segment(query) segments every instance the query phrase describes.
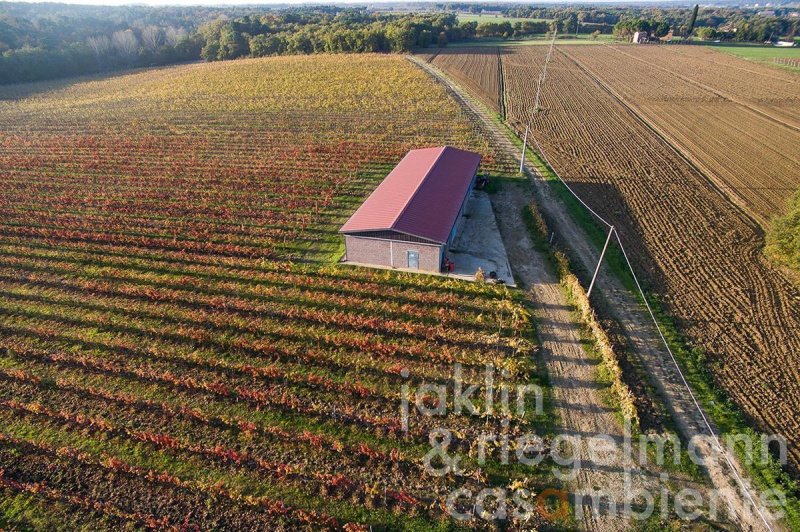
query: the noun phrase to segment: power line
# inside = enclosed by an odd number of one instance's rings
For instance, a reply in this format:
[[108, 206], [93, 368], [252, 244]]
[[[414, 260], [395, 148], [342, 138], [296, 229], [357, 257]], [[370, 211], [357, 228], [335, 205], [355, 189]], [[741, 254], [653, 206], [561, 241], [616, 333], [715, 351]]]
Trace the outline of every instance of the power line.
[[[736, 468], [712, 427], [694, 394], [673, 353], [665, 337], [635, 273], [618, 232], [614, 230], [614, 226], [595, 211], [566, 183], [550, 163], [535, 136], [531, 136], [545, 163], [556, 177], [569, 191], [589, 212], [610, 229], [609, 236], [606, 242], [606, 247], [612, 233], [616, 236], [616, 240], [619, 245], [628, 268], [635, 282], [636, 286], [660, 337], [680, 377], [692, 400], [696, 409], [700, 415], [706, 428], [713, 439], [718, 449], [733, 472], [740, 486], [768, 530], [773, 531], [771, 526], [752, 496], [748, 487], [739, 474]], [[600, 266], [599, 262], [595, 274], [595, 278]], [[593, 278], [590, 291], [593, 286], [595, 279]]]

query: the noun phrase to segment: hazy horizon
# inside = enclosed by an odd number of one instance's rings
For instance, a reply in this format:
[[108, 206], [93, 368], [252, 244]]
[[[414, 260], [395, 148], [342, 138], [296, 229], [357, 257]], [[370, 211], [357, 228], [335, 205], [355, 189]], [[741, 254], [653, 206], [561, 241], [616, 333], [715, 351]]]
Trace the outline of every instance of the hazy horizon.
[[[231, 0], [145, 0], [134, 1], [122, 0], [117, 1], [111, 0], [0, 0], [0, 6], [5, 3], [47, 3], [117, 7], [122, 6], [152, 6], [156, 7], [177, 6], [230, 6], [239, 5], [243, 6], [298, 5], [330, 5], [353, 4], [369, 5], [374, 4], [413, 4], [428, 3], [432, 4], [451, 3], [465, 3], [457, 0], [413, 0], [406, 2], [395, 0], [347, 0], [325, 1], [293, 0], [269, 0], [254, 2]], [[495, 2], [488, 0], [481, 0], [477, 1], [463, 0], [467, 3], [478, 4], [537, 4], [633, 4], [680, 4], [685, 2], [678, 0], [584, 0], [572, 2], [561, 0], [537, 0], [533, 2], [522, 0], [499, 0]]]

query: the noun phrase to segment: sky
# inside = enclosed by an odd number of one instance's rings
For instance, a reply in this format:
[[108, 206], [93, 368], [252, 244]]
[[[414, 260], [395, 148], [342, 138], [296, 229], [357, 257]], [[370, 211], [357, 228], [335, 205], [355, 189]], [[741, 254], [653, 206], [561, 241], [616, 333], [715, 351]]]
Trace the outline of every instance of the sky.
[[[303, 0], [265, 0], [261, 1], [233, 0], [12, 0], [31, 3], [50, 2], [69, 4], [117, 6], [126, 5], [171, 6], [178, 5], [182, 6], [201, 5], [211, 6], [218, 5], [259, 5], [290, 4], [294, 5], [305, 4], [334, 4], [338, 5], [347, 4], [358, 4], [401, 3], [396, 0], [319, 0], [315, 1]], [[650, 3], [665, 3], [665, 0], [573, 0], [577, 3]], [[570, 0], [535, 0], [535, 4], [562, 3], [569, 3]], [[413, 4], [426, 3], [439, 3], [443, 0], [409, 0]], [[516, 0], [520, 3], [529, 4], [533, 2], [526, 0]], [[504, 3], [515, 2], [515, 0], [497, 0]], [[0, 11], [2, 11], [2, 0], [0, 0]], [[481, 1], [490, 2], [490, 0], [476, 0]]]

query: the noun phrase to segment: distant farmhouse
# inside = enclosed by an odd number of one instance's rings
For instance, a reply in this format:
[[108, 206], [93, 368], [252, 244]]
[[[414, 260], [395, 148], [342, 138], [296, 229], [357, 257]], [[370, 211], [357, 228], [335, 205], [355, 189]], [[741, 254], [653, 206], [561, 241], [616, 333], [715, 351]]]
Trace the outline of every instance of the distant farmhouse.
[[662, 37], [659, 38], [659, 41], [665, 43], [669, 43], [675, 40], [674, 32], [671, 28], [666, 35]]
[[475, 184], [481, 158], [479, 154], [445, 146], [413, 150], [409, 152], [342, 227], [339, 232], [344, 235], [346, 250], [345, 262], [391, 268], [437, 272], [441, 271], [449, 248], [458, 232], [470, 191]]

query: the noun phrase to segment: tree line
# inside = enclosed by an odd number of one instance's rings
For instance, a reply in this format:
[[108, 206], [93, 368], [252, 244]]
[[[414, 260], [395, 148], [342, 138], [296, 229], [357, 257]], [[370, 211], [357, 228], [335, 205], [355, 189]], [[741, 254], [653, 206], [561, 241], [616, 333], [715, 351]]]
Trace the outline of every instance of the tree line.
[[[626, 39], [635, 31], [648, 31], [659, 37], [672, 29], [678, 36], [687, 32], [690, 13], [687, 9], [648, 7], [563, 6], [545, 7], [503, 4], [441, 4], [435, 12], [409, 13], [376, 12], [365, 8], [312, 7], [296, 8], [271, 8], [256, 6], [208, 7], [203, 6], [169, 7], [126, 6], [116, 7], [0, 2], [0, 83], [23, 82], [94, 73], [122, 68], [154, 66], [201, 59], [216, 60], [289, 54], [383, 52], [403, 52], [418, 48], [480, 38], [514, 38], [556, 30], [560, 33], [612, 33]], [[791, 17], [788, 9], [776, 8], [773, 15], [750, 9], [710, 7], [699, 10], [690, 31], [702, 38], [723, 37], [739, 41], [763, 41], [770, 38], [791, 38], [798, 33], [799, 17]], [[497, 21], [459, 23], [456, 12], [478, 12], [495, 9], [507, 16], [531, 19], [517, 22]]]
[[148, 7], [140, 6], [106, 7], [54, 4], [1, 3], [0, 8], [0, 83], [24, 82], [93, 73], [122, 68], [153, 66], [201, 59], [218, 60], [288, 54], [359, 52], [404, 52], [418, 47], [443, 46], [447, 43], [476, 37], [477, 23], [459, 25], [455, 14], [380, 14], [363, 9], [328, 7], [270, 9], [263, 7]]
[[549, 31], [558, 30], [561, 34], [599, 32], [605, 34], [614, 34], [622, 38], [629, 38], [637, 31], [647, 31], [658, 37], [666, 35], [671, 29], [676, 36], [695, 36], [705, 39], [718, 38], [739, 42], [763, 42], [769, 39], [791, 39], [800, 35], [800, 17], [795, 15], [800, 9], [787, 6], [764, 8], [748, 8], [717, 6], [707, 6], [699, 8], [692, 23], [693, 10], [681, 7], [645, 6], [552, 6], [548, 7], [519, 4], [503, 4], [441, 3], [436, 6], [441, 9], [479, 14], [485, 10], [502, 13], [506, 17], [549, 19]]
[[754, 13], [744, 13], [739, 10], [708, 8], [700, 8], [697, 4], [691, 12], [678, 15], [664, 13], [651, 17], [631, 16], [622, 18], [614, 25], [613, 34], [619, 38], [628, 39], [636, 32], [647, 32], [656, 37], [664, 37], [671, 29], [674, 35], [686, 38], [694, 36], [703, 40], [720, 39], [737, 42], [763, 42], [780, 38], [791, 40], [797, 35], [800, 28], [800, 17], [789, 17], [788, 12], [783, 16], [776, 16]]
[[126, 67], [158, 65], [193, 60], [199, 57], [201, 43], [196, 34], [198, 23], [222, 15], [222, 10], [211, 8], [160, 8], [139, 6], [105, 7], [53, 4], [4, 3], [0, 5], [0, 83], [23, 82], [86, 74]]
[[244, 17], [233, 20], [218, 19], [203, 26], [198, 30], [204, 43], [199, 56], [207, 60], [220, 60], [290, 54], [385, 52], [405, 52], [419, 47], [436, 46], [445, 46], [450, 42], [462, 40], [476, 36], [476, 24], [459, 25], [454, 14], [395, 15], [372, 13], [363, 9], [348, 9], [339, 11], [297, 10]]

